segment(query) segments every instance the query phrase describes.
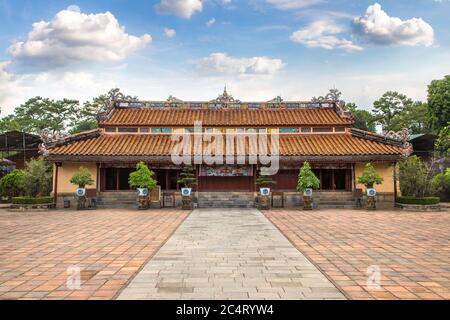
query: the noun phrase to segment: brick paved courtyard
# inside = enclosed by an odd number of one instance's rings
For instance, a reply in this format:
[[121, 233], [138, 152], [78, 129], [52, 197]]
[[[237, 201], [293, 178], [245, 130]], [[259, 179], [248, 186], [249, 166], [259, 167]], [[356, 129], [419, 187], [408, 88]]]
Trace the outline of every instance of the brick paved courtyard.
[[[190, 212], [178, 210], [153, 210], [145, 211], [112, 209], [91, 211], [57, 211], [26, 213], [12, 213], [0, 209], [0, 299], [112, 299], [130, 279], [160, 247], [186, 217]], [[66, 269], [71, 266], [78, 266], [81, 270], [81, 290], [69, 290], [67, 286], [68, 274]]]
[[[289, 238], [289, 240], [331, 279], [348, 297], [356, 299], [450, 299], [450, 212], [432, 213], [419, 213], [395, 211], [381, 211], [369, 212], [362, 210], [331, 210], [306, 211], [297, 210], [272, 210], [264, 214]], [[376, 264], [381, 270], [381, 288], [369, 290], [366, 285], [367, 281], [367, 267]]]

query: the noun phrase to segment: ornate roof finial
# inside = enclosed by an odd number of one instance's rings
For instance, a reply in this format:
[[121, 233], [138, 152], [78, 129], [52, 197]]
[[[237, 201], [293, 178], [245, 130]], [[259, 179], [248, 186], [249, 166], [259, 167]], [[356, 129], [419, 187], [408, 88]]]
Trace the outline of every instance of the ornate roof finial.
[[228, 96], [227, 89], [227, 87], [225, 83], [224, 89], [223, 96]]

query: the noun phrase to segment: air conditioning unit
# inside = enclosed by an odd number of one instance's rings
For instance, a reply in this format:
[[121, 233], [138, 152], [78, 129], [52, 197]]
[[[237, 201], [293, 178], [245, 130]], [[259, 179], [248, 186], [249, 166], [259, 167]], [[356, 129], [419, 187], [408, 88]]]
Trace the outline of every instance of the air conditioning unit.
[[307, 197], [311, 197], [313, 193], [313, 190], [309, 188], [307, 189], [305, 189], [303, 193], [304, 196]]
[[374, 188], [370, 188], [368, 189], [367, 190], [367, 196], [371, 196], [372, 197], [376, 196], [377, 193], [375, 189]]
[[149, 192], [150, 191], [146, 188], [139, 188], [137, 189], [138, 195], [139, 196], [148, 196]]
[[192, 191], [192, 189], [190, 188], [182, 188], [181, 190], [182, 196], [185, 196], [186, 197], [191, 195]]
[[270, 188], [260, 188], [260, 192], [262, 196], [269, 196], [270, 194]]
[[86, 189], [84, 188], [78, 188], [76, 191], [76, 196], [79, 197], [84, 197], [86, 194]]

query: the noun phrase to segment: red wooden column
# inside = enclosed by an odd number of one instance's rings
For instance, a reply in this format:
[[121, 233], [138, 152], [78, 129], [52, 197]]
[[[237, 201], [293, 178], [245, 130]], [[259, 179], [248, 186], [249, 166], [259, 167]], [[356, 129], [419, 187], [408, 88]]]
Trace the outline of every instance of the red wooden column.
[[55, 162], [55, 176], [54, 193], [54, 202], [56, 207], [57, 202], [58, 192], [58, 177], [59, 167], [62, 166], [62, 163], [58, 162]]

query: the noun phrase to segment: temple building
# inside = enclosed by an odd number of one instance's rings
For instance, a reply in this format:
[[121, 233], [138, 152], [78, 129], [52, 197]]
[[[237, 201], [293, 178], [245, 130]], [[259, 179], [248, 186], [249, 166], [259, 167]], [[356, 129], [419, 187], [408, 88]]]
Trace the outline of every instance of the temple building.
[[[170, 96], [167, 101], [154, 101], [148, 102], [122, 97], [113, 100], [106, 110], [99, 115], [97, 129], [70, 136], [48, 143], [48, 159], [54, 163], [53, 193], [60, 207], [64, 198], [72, 198], [77, 187], [69, 183], [70, 179], [81, 166], [88, 168], [95, 182], [88, 191], [99, 199], [99, 205], [125, 206], [135, 199], [135, 191], [128, 185], [128, 177], [139, 161], [144, 161], [154, 172], [162, 193], [175, 197], [176, 203], [180, 201], [180, 186], [177, 182], [182, 166], [177, 160], [190, 158], [194, 166], [197, 183], [195, 193], [199, 207], [220, 206], [252, 206], [258, 189], [255, 183], [260, 168], [269, 166], [265, 158], [257, 156], [263, 153], [278, 167], [271, 178], [277, 182], [271, 189], [284, 197], [284, 206], [300, 205], [302, 199], [296, 189], [299, 170], [304, 161], [309, 161], [320, 182], [320, 190], [314, 192], [318, 205], [352, 205], [355, 191], [365, 188], [357, 183], [357, 177], [361, 174], [366, 163], [370, 162], [384, 179], [383, 184], [376, 186], [379, 201], [392, 205], [397, 191], [396, 164], [408, 151], [406, 140], [398, 135], [378, 135], [353, 128], [353, 119], [335, 90], [324, 97], [314, 98], [309, 102], [284, 101], [279, 97], [267, 102], [242, 102], [229, 95], [226, 90], [218, 98], [208, 102], [198, 101], [185, 102]], [[262, 136], [263, 140], [254, 140], [254, 136]]]

